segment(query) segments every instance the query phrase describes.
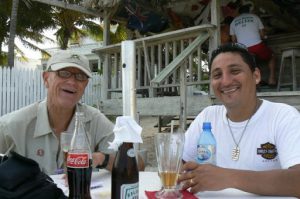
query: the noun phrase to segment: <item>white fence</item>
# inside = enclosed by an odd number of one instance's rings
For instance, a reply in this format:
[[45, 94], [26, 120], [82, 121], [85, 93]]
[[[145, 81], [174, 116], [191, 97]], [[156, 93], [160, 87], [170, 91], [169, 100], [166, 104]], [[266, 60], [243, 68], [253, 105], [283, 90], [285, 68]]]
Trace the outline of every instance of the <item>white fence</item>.
[[[30, 69], [11, 68], [5, 67], [0, 67], [0, 116], [18, 109], [30, 104], [36, 101], [41, 100], [45, 98], [47, 94], [46, 88], [44, 86], [42, 78], [42, 71], [37, 69], [34, 70]], [[96, 106], [100, 98], [101, 88], [101, 77], [95, 73], [89, 82], [81, 101], [84, 103], [94, 106]]]

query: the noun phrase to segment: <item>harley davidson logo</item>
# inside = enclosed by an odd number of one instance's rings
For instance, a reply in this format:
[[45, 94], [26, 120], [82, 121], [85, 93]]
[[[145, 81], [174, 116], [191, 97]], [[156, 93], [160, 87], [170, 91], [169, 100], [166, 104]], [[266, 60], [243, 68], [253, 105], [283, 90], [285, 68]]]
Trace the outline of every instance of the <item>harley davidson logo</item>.
[[264, 144], [261, 144], [261, 148], [257, 148], [257, 154], [262, 156], [265, 160], [266, 159], [270, 160], [275, 158], [276, 157], [278, 153], [277, 154], [277, 149], [275, 145], [268, 142]]

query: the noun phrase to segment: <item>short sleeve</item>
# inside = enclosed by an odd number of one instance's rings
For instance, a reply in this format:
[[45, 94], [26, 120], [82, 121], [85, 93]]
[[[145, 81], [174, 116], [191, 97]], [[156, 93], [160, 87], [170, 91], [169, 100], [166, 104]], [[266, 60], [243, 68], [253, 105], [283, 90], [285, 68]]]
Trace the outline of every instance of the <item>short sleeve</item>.
[[[283, 118], [281, 122], [279, 123], [276, 136], [277, 148], [281, 166], [284, 169], [288, 168], [300, 163], [300, 119], [299, 114], [295, 114], [291, 113], [289, 114], [285, 114], [286, 118]], [[292, 115], [292, 118], [291, 116], [287, 115]]]
[[0, 120], [0, 153], [4, 154], [5, 153], [6, 153], [9, 148], [10, 145], [6, 139], [6, 133], [4, 132], [7, 132], [6, 127]]

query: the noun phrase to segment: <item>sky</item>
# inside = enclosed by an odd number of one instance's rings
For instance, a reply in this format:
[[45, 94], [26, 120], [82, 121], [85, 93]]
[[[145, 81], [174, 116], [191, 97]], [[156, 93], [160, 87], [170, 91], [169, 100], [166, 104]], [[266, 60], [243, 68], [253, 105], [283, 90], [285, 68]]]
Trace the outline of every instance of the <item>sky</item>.
[[[41, 59], [41, 53], [39, 51], [35, 51], [31, 49], [23, 47], [23, 52], [25, 52], [26, 56], [27, 57], [33, 59]], [[45, 41], [45, 42], [41, 44], [38, 44], [36, 45], [43, 49], [55, 47], [59, 46], [55, 43], [49, 41]], [[53, 40], [56, 40], [56, 36], [54, 34], [56, 30], [51, 29], [44, 31], [44, 35], [45, 35]]]
[[[39, 51], [35, 51], [29, 48], [24, 47], [21, 42], [17, 37], [15, 40], [15, 41], [19, 48], [24, 52], [26, 57], [30, 59], [37, 59], [37, 60], [41, 59], [41, 53]], [[38, 44], [36, 45], [43, 49], [56, 47], [59, 46], [55, 43], [49, 41], [45, 41], [45, 42], [41, 44]], [[56, 30], [52, 29], [51, 29], [44, 31], [44, 35], [45, 35], [53, 40], [56, 40], [56, 38], [54, 34]], [[8, 50], [7, 46], [4, 46], [3, 50], [5, 51], [9, 51]]]

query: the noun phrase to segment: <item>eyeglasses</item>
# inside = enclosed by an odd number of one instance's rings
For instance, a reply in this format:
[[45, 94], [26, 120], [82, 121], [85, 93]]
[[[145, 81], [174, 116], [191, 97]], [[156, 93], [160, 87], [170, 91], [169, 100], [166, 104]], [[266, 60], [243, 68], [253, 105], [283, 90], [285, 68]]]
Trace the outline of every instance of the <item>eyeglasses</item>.
[[48, 71], [51, 72], [55, 72], [60, 78], [67, 79], [74, 75], [76, 80], [81, 81], [86, 81], [89, 77], [83, 73], [73, 73], [69, 71], [64, 70], [60, 70], [58, 71]]

